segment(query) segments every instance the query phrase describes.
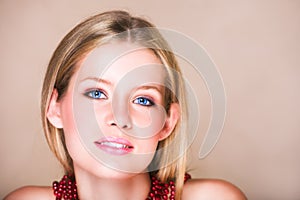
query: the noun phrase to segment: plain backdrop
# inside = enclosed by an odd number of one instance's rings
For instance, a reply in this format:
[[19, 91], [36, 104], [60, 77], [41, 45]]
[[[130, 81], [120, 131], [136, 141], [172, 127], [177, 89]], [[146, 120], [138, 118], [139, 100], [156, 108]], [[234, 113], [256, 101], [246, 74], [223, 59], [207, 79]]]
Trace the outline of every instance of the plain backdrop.
[[274, 200], [278, 199], [293, 200], [300, 199], [300, 120], [300, 77], [300, 0], [186, 0], [182, 1], [170, 0], [161, 1], [119, 0], [53, 0], [49, 1], [27, 0], [0, 0], [0, 137], [0, 198], [15, 188], [25, 185], [51, 185], [52, 181], [61, 178], [62, 170], [47, 146], [41, 126], [39, 111], [40, 92], [44, 73], [52, 53], [63, 36], [82, 19], [100, 12], [113, 9], [125, 9], [137, 15], [145, 17], [158, 26], [175, 30], [188, 35], [204, 47], [218, 67], [223, 79], [227, 98], [227, 113], [223, 132], [213, 151], [204, 159], [198, 159], [199, 148], [208, 125], [210, 112], [208, 95], [203, 95], [203, 101], [199, 102], [201, 110], [201, 125], [198, 136], [192, 146], [190, 167], [193, 177], [218, 178], [228, 180], [242, 189], [250, 200]]

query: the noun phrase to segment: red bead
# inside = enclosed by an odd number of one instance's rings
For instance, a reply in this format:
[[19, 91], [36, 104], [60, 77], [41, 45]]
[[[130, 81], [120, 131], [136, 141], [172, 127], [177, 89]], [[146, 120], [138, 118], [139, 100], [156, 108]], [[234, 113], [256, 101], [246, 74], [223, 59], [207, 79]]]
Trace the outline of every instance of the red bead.
[[155, 188], [160, 189], [163, 187], [159, 185], [156, 185]]

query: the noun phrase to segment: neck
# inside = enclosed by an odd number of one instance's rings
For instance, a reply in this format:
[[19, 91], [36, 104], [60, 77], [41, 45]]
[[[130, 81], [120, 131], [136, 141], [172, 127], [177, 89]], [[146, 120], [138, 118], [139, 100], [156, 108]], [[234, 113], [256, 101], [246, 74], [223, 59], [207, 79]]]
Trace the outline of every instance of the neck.
[[79, 167], [74, 166], [75, 175], [76, 179], [78, 195], [80, 200], [85, 200], [104, 199], [117, 200], [121, 199], [136, 200], [145, 199], [148, 195], [150, 188], [151, 183], [150, 178], [148, 173], [130, 174], [126, 174], [122, 173], [122, 175], [118, 176], [110, 177], [108, 176], [98, 177], [86, 171]]

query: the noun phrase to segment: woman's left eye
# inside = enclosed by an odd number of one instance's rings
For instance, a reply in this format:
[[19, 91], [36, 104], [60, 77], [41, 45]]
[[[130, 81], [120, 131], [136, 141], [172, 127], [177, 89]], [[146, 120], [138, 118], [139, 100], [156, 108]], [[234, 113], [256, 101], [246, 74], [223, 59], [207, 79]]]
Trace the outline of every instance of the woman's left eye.
[[147, 98], [143, 97], [140, 97], [136, 98], [133, 102], [133, 103], [138, 104], [144, 106], [150, 106], [155, 105], [153, 104], [155, 103]]

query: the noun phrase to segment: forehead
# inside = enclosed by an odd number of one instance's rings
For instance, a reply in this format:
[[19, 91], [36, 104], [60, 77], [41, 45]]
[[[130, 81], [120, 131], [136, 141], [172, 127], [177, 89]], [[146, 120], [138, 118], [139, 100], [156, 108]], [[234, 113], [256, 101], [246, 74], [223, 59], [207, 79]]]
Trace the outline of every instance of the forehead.
[[110, 44], [106, 44], [99, 47], [90, 52], [86, 57], [82, 60], [78, 75], [78, 79], [83, 79], [87, 77], [97, 77], [97, 78], [110, 80], [112, 82], [118, 82], [121, 80], [134, 80], [142, 84], [148, 82], [157, 82], [162, 84], [165, 76], [164, 68], [161, 61], [155, 54], [152, 50], [139, 46], [123, 42], [125, 43]]

